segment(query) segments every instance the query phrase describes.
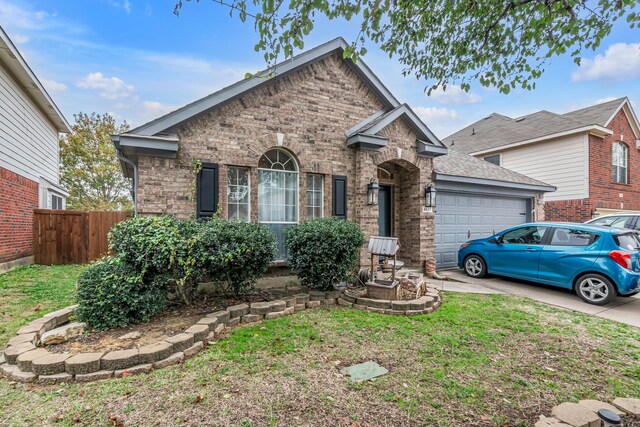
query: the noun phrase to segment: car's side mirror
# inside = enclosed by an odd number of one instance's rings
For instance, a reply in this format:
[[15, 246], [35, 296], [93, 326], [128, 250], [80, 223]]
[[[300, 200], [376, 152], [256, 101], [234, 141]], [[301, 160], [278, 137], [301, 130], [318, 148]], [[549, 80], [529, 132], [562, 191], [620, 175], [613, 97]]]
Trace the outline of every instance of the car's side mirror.
[[497, 236], [495, 240], [496, 240], [496, 243], [501, 244], [503, 243], [503, 235], [499, 235], [501, 236]]

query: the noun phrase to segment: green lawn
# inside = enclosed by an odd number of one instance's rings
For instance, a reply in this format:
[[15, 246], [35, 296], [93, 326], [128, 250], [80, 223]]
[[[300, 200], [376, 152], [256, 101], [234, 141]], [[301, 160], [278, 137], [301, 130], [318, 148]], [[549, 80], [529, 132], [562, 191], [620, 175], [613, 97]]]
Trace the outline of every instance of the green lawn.
[[[446, 293], [444, 305], [434, 314], [412, 318], [392, 317], [338, 307], [303, 311], [292, 316], [236, 329], [201, 354], [183, 364], [144, 375], [94, 383], [51, 386], [12, 385], [0, 379], [0, 425], [40, 425], [58, 419], [57, 425], [111, 426], [121, 423], [127, 426], [167, 425], [302, 426], [475, 426], [532, 425], [540, 412], [548, 415], [552, 406], [560, 402], [585, 398], [610, 399], [617, 396], [640, 397], [640, 331], [631, 327], [505, 295], [469, 295]], [[339, 375], [339, 368], [372, 359], [389, 369], [389, 374], [369, 383], [351, 384]], [[46, 273], [49, 288], [55, 286], [53, 269], [25, 269], [11, 275], [37, 281], [34, 276]], [[48, 299], [59, 293], [68, 299], [58, 307], [70, 303], [68, 279], [77, 269], [58, 275], [65, 278], [64, 292], [48, 292]], [[0, 277], [1, 290], [7, 292], [6, 278]], [[32, 308], [37, 300], [20, 306]], [[25, 323], [32, 315], [22, 318]]]

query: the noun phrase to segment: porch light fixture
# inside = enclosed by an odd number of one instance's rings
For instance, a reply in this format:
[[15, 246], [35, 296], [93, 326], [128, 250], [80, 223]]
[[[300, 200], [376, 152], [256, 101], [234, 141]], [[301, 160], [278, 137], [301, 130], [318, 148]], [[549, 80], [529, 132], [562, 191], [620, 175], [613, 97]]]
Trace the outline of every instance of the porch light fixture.
[[371, 178], [369, 183], [367, 187], [368, 203], [369, 206], [378, 205], [378, 199], [379, 187], [380, 189], [378, 182], [376, 178]]
[[425, 208], [430, 209], [432, 209], [436, 207], [436, 191], [434, 187], [430, 184], [425, 187], [424, 196], [425, 194]]

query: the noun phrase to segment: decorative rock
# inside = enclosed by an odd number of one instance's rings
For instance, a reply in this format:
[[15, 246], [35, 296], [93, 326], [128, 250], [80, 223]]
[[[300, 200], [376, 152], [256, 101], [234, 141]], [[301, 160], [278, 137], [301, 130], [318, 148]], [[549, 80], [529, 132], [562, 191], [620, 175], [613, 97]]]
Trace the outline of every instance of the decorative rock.
[[406, 301], [408, 302], [410, 307], [408, 308], [411, 310], [424, 310], [426, 307], [426, 303], [424, 300], [418, 299], [413, 299], [415, 300]]
[[37, 348], [26, 352], [19, 355], [16, 360], [16, 364], [20, 370], [25, 371], [31, 371], [31, 367], [33, 360], [50, 354], [46, 349], [42, 348]]
[[136, 349], [122, 350], [112, 351], [102, 356], [100, 366], [102, 370], [108, 370], [125, 369], [137, 365], [139, 360], [139, 355], [137, 347]]
[[567, 424], [563, 423], [555, 418], [548, 418], [541, 415], [540, 420], [535, 423], [534, 427], [571, 427]]
[[193, 325], [184, 332], [193, 334], [194, 343], [196, 341], [202, 341], [206, 339], [208, 335], [209, 331], [209, 327], [206, 325]]
[[242, 323], [252, 323], [257, 322], [263, 319], [265, 317], [262, 315], [251, 314], [247, 314], [242, 317]]
[[353, 306], [353, 302], [350, 302], [341, 298], [340, 297], [337, 301], [338, 305], [344, 306], [347, 307], [351, 307]]
[[315, 308], [319, 307], [321, 303], [320, 300], [310, 300], [310, 301], [306, 303], [306, 307], [309, 308]]
[[29, 333], [25, 334], [17, 335], [13, 337], [8, 341], [7, 346], [14, 346], [20, 344], [26, 343], [30, 343], [34, 344], [37, 340], [37, 336], [35, 332], [33, 333]]
[[57, 384], [65, 382], [70, 382], [73, 378], [73, 376], [67, 373], [58, 373], [60, 374], [44, 375], [40, 375], [37, 380], [38, 383], [47, 384]]
[[204, 348], [204, 343], [201, 341], [197, 341], [192, 346], [188, 348], [183, 352], [185, 358], [188, 358], [193, 356], [199, 352]]
[[197, 323], [197, 324], [201, 325], [205, 325], [210, 329], [208, 330], [213, 331], [218, 324], [218, 318], [216, 317], [207, 317], [200, 319]]
[[194, 342], [194, 338], [193, 334], [184, 332], [186, 333], [181, 333], [165, 339], [168, 342], [172, 344], [172, 350], [175, 354], [175, 352], [181, 352], [192, 345]]
[[226, 311], [218, 311], [207, 315], [206, 317], [213, 317], [217, 318], [219, 323], [223, 323], [227, 322], [230, 318], [230, 314], [229, 312], [225, 310]]
[[223, 333], [225, 329], [225, 325], [224, 324], [221, 324], [217, 325], [213, 332], [214, 332], [214, 336], [218, 336]]
[[231, 319], [232, 318], [238, 318], [243, 316], [244, 315], [249, 313], [249, 305], [247, 304], [241, 304], [233, 306], [227, 308], [227, 310], [230, 314]]
[[168, 366], [177, 364], [181, 363], [184, 359], [184, 353], [182, 352], [178, 352], [173, 354], [167, 358], [156, 362], [153, 365], [154, 368], [157, 369], [163, 368]]
[[340, 295], [341, 296], [339, 297], [348, 302], [355, 303], [357, 299], [357, 297], [351, 295], [345, 292]]
[[146, 364], [151, 363], [164, 359], [168, 357], [172, 354], [172, 349], [173, 345], [170, 343], [165, 341], [161, 341], [156, 343], [144, 346], [138, 348], [138, 363], [142, 364]]
[[265, 320], [269, 320], [281, 317], [285, 315], [284, 309], [283, 311], [267, 313], [265, 316]]
[[640, 415], [640, 399], [628, 398], [617, 398], [611, 403], [615, 406], [621, 410], [633, 415]]
[[34, 374], [41, 375], [51, 375], [55, 374], [64, 373], [65, 369], [65, 361], [71, 356], [68, 354], [50, 353], [46, 355], [36, 359], [32, 361], [31, 369]]
[[411, 310], [411, 302], [409, 301], [402, 301], [398, 300], [400, 301], [392, 301], [391, 304], [391, 309], [394, 310], [403, 310], [401, 311]]
[[64, 343], [70, 338], [78, 336], [82, 334], [86, 325], [86, 323], [74, 322], [63, 326], [56, 328], [44, 333], [41, 337], [41, 341], [44, 345], [48, 345]]
[[114, 370], [114, 377], [118, 378], [125, 377], [131, 375], [135, 375], [143, 373], [149, 373], [154, 366], [151, 364], [141, 364], [126, 369], [118, 370]]
[[566, 402], [552, 408], [552, 415], [559, 420], [568, 424], [574, 427], [600, 427], [601, 423], [600, 418], [593, 412], [576, 403]]
[[91, 353], [82, 353], [72, 356], [65, 361], [65, 371], [69, 374], [75, 375], [80, 374], [86, 374], [100, 370], [101, 364], [100, 360], [104, 353], [100, 352], [95, 352]]
[[11, 346], [6, 349], [4, 353], [5, 359], [7, 363], [15, 365], [17, 357], [21, 354], [32, 350], [36, 348], [32, 343], [26, 342], [15, 346]]
[[37, 375], [31, 372], [24, 372], [19, 370], [15, 370], [11, 375], [10, 378], [11, 380], [25, 383], [29, 383], [33, 382], [37, 379]]
[[579, 400], [578, 404], [593, 412], [597, 414], [598, 410], [603, 409], [607, 409], [621, 416], [626, 415], [626, 412], [619, 409], [615, 406], [608, 403], [603, 402], [596, 400]]
[[310, 291], [309, 294], [309, 301], [319, 301], [323, 299], [325, 299], [325, 293], [321, 291]]
[[134, 331], [123, 335], [118, 338], [120, 340], [133, 340], [137, 339], [141, 337], [141, 333], [138, 331]]
[[305, 310], [306, 308], [306, 303], [303, 303], [299, 304], [295, 304], [294, 309], [294, 311], [298, 311]]
[[75, 374], [75, 380], [79, 382], [87, 382], [107, 379], [111, 378], [114, 374], [114, 370], [103, 370], [99, 371], [85, 374]]
[[285, 303], [287, 308], [293, 308], [297, 302], [297, 298], [295, 296], [291, 296], [282, 299]]
[[293, 296], [296, 298], [296, 304], [307, 304], [305, 303], [309, 302], [310, 298], [309, 294], [303, 294], [297, 294]]
[[391, 307], [391, 301], [389, 300], [376, 299], [366, 298], [357, 298], [357, 302], [358, 304], [367, 306], [367, 307], [383, 309], [390, 309]]

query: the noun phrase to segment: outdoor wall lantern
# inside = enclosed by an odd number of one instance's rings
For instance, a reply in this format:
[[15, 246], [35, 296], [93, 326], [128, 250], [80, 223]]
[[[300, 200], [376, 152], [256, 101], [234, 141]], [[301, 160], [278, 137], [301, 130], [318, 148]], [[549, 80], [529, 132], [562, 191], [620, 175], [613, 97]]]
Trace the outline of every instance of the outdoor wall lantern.
[[425, 208], [429, 210], [429, 211], [436, 207], [436, 191], [434, 187], [430, 184], [425, 187], [424, 196], [425, 194]]
[[371, 178], [371, 179], [367, 187], [368, 203], [368, 205], [378, 205], [379, 184], [376, 178]]

